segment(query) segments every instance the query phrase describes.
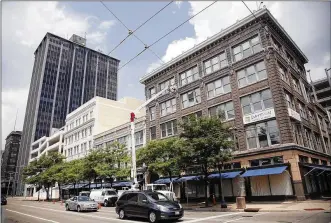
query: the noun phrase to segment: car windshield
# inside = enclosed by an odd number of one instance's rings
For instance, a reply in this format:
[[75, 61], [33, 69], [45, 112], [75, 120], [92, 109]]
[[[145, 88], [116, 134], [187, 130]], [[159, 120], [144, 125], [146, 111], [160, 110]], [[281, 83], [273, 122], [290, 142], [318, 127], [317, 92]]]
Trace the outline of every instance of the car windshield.
[[91, 201], [91, 199], [89, 197], [85, 196], [79, 196], [78, 199], [78, 201]]
[[155, 201], [169, 201], [169, 199], [164, 195], [160, 193], [148, 193], [149, 196]]
[[115, 191], [107, 191], [106, 190], [105, 195], [117, 195]]

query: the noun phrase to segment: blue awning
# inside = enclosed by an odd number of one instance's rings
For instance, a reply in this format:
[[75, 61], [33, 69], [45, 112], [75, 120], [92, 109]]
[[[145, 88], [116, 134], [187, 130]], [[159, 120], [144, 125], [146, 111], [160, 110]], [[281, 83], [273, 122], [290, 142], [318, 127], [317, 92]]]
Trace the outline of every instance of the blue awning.
[[211, 179], [220, 178], [221, 175], [222, 179], [231, 179], [236, 177], [243, 171], [235, 171], [233, 172], [228, 172], [219, 174], [219, 173], [210, 174], [208, 177], [208, 179]]
[[113, 187], [130, 187], [132, 184], [132, 182], [114, 182], [113, 185]]
[[281, 167], [276, 167], [260, 169], [247, 170], [244, 174], [241, 175], [241, 177], [247, 177], [258, 176], [269, 175], [280, 174], [284, 172], [287, 167], [288, 166], [279, 166]]
[[185, 176], [178, 178], [172, 181], [174, 182], [181, 183], [179, 182], [192, 181], [196, 181], [201, 179], [201, 176]]
[[[159, 179], [153, 182], [155, 184], [169, 184], [171, 182], [170, 178], [162, 178], [160, 179]], [[174, 177], [176, 178], [172, 178], [172, 182], [173, 182], [178, 178]]]

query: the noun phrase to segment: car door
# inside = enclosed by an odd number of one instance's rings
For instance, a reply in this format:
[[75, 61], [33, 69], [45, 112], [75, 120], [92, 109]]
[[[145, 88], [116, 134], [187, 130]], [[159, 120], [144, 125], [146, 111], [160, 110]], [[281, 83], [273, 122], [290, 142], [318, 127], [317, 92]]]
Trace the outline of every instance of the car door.
[[76, 210], [77, 204], [77, 199], [76, 195], [73, 199], [72, 203], [71, 201], [71, 205], [70, 209], [75, 210]]
[[138, 203], [136, 207], [137, 213], [141, 217], [147, 218], [148, 216], [149, 206], [149, 202], [147, 198], [144, 194], [138, 194]]
[[135, 216], [139, 216], [139, 213], [137, 213], [138, 197], [138, 193], [129, 193], [127, 196], [127, 204], [125, 209], [123, 210], [128, 214], [126, 215]]

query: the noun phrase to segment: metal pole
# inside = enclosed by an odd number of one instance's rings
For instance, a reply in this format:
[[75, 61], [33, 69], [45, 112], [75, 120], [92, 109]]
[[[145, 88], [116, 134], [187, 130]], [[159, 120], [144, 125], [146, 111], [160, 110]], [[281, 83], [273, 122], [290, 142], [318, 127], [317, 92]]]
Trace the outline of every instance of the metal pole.
[[9, 175], [9, 180], [7, 190], [7, 196], [8, 198], [10, 184], [11, 178], [11, 173], [9, 173], [10, 177]]
[[138, 184], [137, 180], [136, 165], [136, 159], [135, 142], [135, 128], [134, 119], [131, 119], [131, 142], [132, 152], [131, 150], [132, 158], [132, 169], [133, 173], [134, 185], [132, 186], [137, 186]]

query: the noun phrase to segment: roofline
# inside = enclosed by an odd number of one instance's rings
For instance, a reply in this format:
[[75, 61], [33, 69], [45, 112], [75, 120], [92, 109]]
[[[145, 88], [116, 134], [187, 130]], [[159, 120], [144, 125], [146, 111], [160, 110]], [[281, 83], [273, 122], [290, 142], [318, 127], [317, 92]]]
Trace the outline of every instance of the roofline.
[[176, 57], [168, 62], [162, 65], [151, 72], [141, 77], [139, 81], [143, 84], [145, 81], [152, 77], [166, 68], [170, 66], [201, 49], [230, 33], [244, 25], [265, 14], [269, 15], [270, 17], [289, 39], [300, 53], [301, 53], [307, 63], [308, 59], [292, 39], [284, 29], [274, 17], [267, 8], [263, 8], [265, 9], [261, 9], [254, 13], [254, 15], [250, 14], [238, 22], [235, 23], [223, 30], [210, 37], [206, 40], [200, 43], [192, 48], [181, 54]]
[[[78, 46], [86, 48], [91, 51], [98, 53], [110, 58], [115, 60], [119, 62], [120, 62], [120, 60], [105, 54], [100, 52], [87, 47], [71, 41], [59, 36], [49, 32], [47, 32], [44, 37], [43, 39], [47, 37], [48, 36], [53, 36], [57, 38], [61, 38], [60, 39], [74, 44]], [[41, 41], [34, 53], [36, 53], [36, 52], [40, 46], [42, 41]]]

